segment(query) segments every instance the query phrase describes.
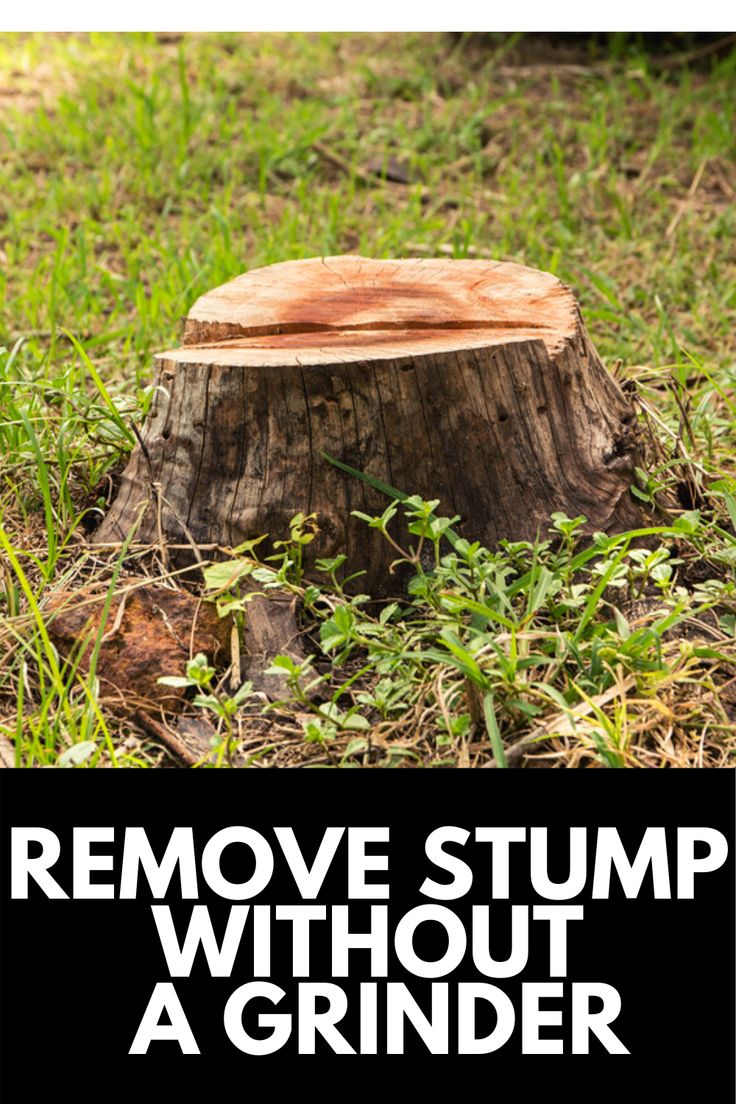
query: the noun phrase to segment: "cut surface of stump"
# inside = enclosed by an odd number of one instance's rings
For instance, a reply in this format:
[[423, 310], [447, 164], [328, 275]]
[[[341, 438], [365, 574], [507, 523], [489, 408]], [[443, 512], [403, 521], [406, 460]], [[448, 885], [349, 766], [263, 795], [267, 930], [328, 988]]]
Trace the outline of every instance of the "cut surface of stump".
[[[186, 319], [183, 347], [156, 357], [159, 388], [142, 437], [124, 473], [119, 493], [95, 538], [101, 542], [121, 541], [132, 527], [142, 502], [149, 501], [135, 541], [231, 547], [262, 534], [283, 540], [295, 513], [317, 513], [320, 534], [307, 549], [309, 561], [346, 552], [349, 571], [364, 570], [359, 589], [379, 595], [398, 588], [388, 569], [396, 554], [381, 535], [350, 515], [352, 510], [381, 514], [388, 500], [379, 492], [324, 460], [325, 453], [402, 491], [441, 501], [437, 513], [460, 516], [459, 533], [494, 547], [502, 538], [531, 540], [546, 535], [552, 511], [587, 517], [587, 530], [620, 531], [641, 523], [640, 510], [630, 493], [637, 456], [634, 411], [592, 347], [572, 291], [552, 275], [511, 263], [437, 259], [383, 261], [346, 256], [288, 262], [249, 272], [199, 298]], [[396, 538], [407, 540], [396, 518]]]

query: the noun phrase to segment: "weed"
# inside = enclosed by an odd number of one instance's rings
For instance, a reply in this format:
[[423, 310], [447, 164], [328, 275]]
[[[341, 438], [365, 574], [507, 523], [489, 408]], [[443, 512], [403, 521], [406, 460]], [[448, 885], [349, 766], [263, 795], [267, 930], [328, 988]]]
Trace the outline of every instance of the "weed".
[[[514, 260], [554, 272], [576, 289], [594, 342], [638, 408], [647, 455], [632, 492], [664, 521], [643, 533], [581, 541], [581, 519], [556, 516], [538, 542], [488, 550], [463, 539], [460, 520], [442, 517], [442, 502], [421, 502], [384, 485], [388, 509], [368, 522], [393, 542], [395, 513], [408, 510], [412, 546], [393, 551], [415, 574], [407, 600], [376, 604], [354, 593], [361, 583], [340, 555], [319, 563], [320, 578], [305, 578], [301, 553], [320, 519], [300, 517], [265, 561], [253, 543], [220, 564], [204, 564], [203, 593], [243, 627], [254, 588], [288, 588], [300, 598], [309, 659], [289, 670], [277, 661], [289, 700], [267, 712], [254, 694], [228, 714], [222, 690], [199, 687], [222, 738], [215, 757], [224, 764], [236, 742], [249, 763], [482, 765], [491, 764], [721, 765], [731, 763], [735, 744], [736, 364], [735, 52], [716, 55], [701, 69], [656, 68], [636, 43], [616, 41], [598, 65], [514, 67], [525, 41], [517, 36], [483, 47], [438, 35], [190, 36], [170, 45], [151, 35], [0, 36], [0, 736], [13, 740], [17, 766], [151, 765], [163, 754], [136, 725], [112, 712], [80, 655], [59, 656], [47, 631], [55, 594], [84, 581], [117, 591], [142, 571], [191, 587], [202, 571], [177, 574], [131, 543], [125, 563], [89, 546], [84, 538], [106, 509], [122, 462], [152, 401], [151, 353], [176, 342], [181, 318], [198, 295], [246, 269], [298, 257], [356, 251], [375, 256], [448, 256]], [[407, 186], [366, 179], [364, 165], [394, 156], [407, 163]]]

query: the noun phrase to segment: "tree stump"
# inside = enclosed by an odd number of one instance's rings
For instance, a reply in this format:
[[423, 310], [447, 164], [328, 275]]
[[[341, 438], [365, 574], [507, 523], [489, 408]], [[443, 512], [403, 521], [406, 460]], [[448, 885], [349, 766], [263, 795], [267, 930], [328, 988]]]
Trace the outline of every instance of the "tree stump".
[[395, 553], [381, 535], [350, 515], [352, 510], [380, 514], [388, 503], [384, 495], [325, 461], [325, 453], [406, 492], [440, 500], [439, 513], [460, 516], [459, 533], [494, 547], [500, 539], [531, 539], [546, 534], [552, 511], [587, 517], [589, 531], [621, 531], [641, 522], [640, 510], [629, 491], [637, 458], [634, 411], [592, 347], [573, 293], [554, 276], [514, 264], [469, 260], [379, 260], [345, 256], [282, 263], [247, 273], [199, 298], [186, 319], [183, 347], [157, 356], [159, 390], [116, 499], [95, 538], [102, 543], [124, 539], [145, 499], [149, 503], [135, 540], [230, 547], [262, 534], [283, 538], [295, 513], [317, 513], [320, 534], [308, 548], [309, 561], [346, 552], [349, 570], [365, 570], [359, 589], [381, 595], [398, 587], [388, 570]]

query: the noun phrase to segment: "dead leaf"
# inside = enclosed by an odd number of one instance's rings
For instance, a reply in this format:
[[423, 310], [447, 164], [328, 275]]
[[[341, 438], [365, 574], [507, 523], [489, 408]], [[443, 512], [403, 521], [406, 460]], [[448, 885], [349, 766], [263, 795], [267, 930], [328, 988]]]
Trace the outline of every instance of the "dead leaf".
[[[96, 668], [103, 696], [118, 700], [121, 707], [152, 705], [158, 709], [179, 711], [186, 701], [184, 689], [160, 685], [157, 680], [165, 675], [183, 675], [190, 656], [202, 651], [217, 664], [218, 657], [227, 664], [229, 650], [230, 618], [220, 619], [214, 607], [183, 591], [154, 585], [127, 589], [114, 597], [107, 619]], [[61, 592], [54, 596], [48, 627], [50, 637], [63, 655], [67, 656], [89, 637], [80, 665], [82, 672], [87, 673], [105, 601], [105, 591], [93, 595], [83, 590], [76, 592]]]

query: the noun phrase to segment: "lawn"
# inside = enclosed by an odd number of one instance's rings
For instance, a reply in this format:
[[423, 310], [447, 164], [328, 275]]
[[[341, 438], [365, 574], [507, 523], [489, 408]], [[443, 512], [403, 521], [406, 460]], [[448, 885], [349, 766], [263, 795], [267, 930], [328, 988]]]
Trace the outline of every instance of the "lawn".
[[[733, 766], [736, 747], [736, 118], [736, 46], [686, 53], [644, 47], [634, 36], [542, 46], [521, 36], [377, 35], [0, 36], [0, 737], [4, 762], [18, 766], [322, 765], [327, 766]], [[152, 354], [179, 342], [183, 317], [198, 295], [248, 269], [290, 259], [351, 252], [374, 256], [508, 259], [553, 272], [576, 290], [592, 340], [638, 409], [645, 461], [633, 493], [652, 513], [650, 532], [584, 542], [575, 519], [551, 518], [549, 540], [488, 550], [451, 546], [441, 532], [442, 504], [414, 504], [416, 530], [436, 543], [438, 570], [419, 579], [407, 599], [387, 606], [344, 594], [334, 572], [304, 579], [299, 567], [300, 526], [286, 535], [281, 562], [253, 565], [256, 549], [236, 551], [228, 563], [173, 575], [161, 557], [101, 552], [89, 543], [153, 396]], [[277, 660], [268, 697], [221, 666], [172, 654], [170, 677], [190, 683], [184, 714], [131, 707], [97, 670], [123, 595], [143, 590], [147, 580], [249, 616], [237, 582], [255, 570], [261, 583], [297, 596], [307, 658]], [[105, 602], [71, 649], [61, 647], [53, 624], [61, 599], [84, 610], [96, 594]], [[402, 183], [381, 178], [390, 157], [402, 165]]]

